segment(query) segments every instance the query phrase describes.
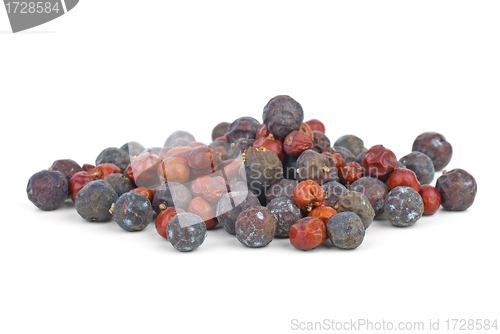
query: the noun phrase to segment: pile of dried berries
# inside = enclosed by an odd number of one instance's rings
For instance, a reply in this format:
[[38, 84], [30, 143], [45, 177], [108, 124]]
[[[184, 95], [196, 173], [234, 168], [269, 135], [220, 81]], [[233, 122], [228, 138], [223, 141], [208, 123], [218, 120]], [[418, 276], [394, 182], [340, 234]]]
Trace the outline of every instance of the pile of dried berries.
[[325, 133], [325, 125], [316, 118], [305, 122], [302, 106], [289, 96], [279, 95], [270, 100], [264, 108], [261, 122], [251, 117], [241, 117], [231, 123], [223, 122], [216, 125], [211, 134], [213, 142], [208, 145], [197, 141], [191, 133], [177, 130], [167, 138], [163, 147], [146, 148], [137, 142], [129, 142], [119, 148], [110, 146], [98, 154], [94, 165], [86, 164], [82, 166], [70, 159], [56, 160], [50, 168], [36, 173], [28, 180], [27, 193], [29, 200], [41, 210], [53, 210], [70, 197], [80, 217], [92, 222], [113, 220], [125, 231], [142, 231], [155, 219], [157, 233], [180, 251], [191, 251], [201, 246], [210, 230], [220, 226], [244, 245], [253, 248], [267, 246], [275, 238], [289, 238], [292, 247], [303, 250], [313, 250], [328, 239], [339, 249], [355, 249], [362, 243], [366, 231], [376, 217], [389, 220], [394, 226], [405, 227], [413, 225], [424, 215], [433, 215], [441, 205], [445, 210], [464, 211], [473, 204], [477, 190], [475, 178], [462, 168], [443, 173], [431, 187], [436, 171], [443, 169], [451, 161], [452, 147], [440, 133], [425, 132], [415, 139], [411, 152], [398, 160], [393, 152], [382, 145], [375, 145], [366, 150], [362, 139], [354, 135], [342, 135], [332, 145]]

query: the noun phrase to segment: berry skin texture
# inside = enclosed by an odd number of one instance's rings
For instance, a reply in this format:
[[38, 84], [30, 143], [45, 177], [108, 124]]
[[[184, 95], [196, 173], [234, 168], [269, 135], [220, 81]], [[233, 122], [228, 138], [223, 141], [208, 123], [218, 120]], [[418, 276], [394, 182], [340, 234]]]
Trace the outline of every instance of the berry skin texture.
[[298, 131], [292, 131], [285, 139], [283, 143], [284, 150], [286, 154], [292, 157], [298, 157], [301, 153], [305, 151], [313, 148], [313, 142], [305, 133]]
[[239, 215], [235, 225], [235, 231], [237, 239], [243, 244], [248, 247], [255, 248], [267, 246], [273, 239], [276, 231], [277, 220], [274, 214], [270, 210], [265, 207], [252, 207], [244, 211]]
[[143, 145], [136, 141], [129, 141], [121, 146], [120, 149], [124, 150], [128, 155], [129, 153], [129, 157], [132, 157], [140, 155], [145, 149], [145, 147]]
[[307, 135], [310, 140], [312, 141], [314, 140], [314, 136], [313, 131], [309, 126], [308, 124], [304, 123], [302, 123], [301, 127], [300, 132], [302, 132]]
[[298, 181], [312, 180], [321, 185], [326, 182], [334, 180], [337, 178], [337, 169], [333, 160], [331, 157], [318, 153], [312, 150], [306, 150], [298, 157], [296, 165], [296, 177]]
[[64, 174], [68, 181], [70, 180], [72, 176], [78, 172], [83, 171], [82, 167], [77, 163], [73, 160], [69, 159], [59, 159], [61, 160], [56, 160], [49, 169], [50, 170], [56, 170], [61, 172]]
[[384, 211], [384, 205], [386, 196], [390, 190], [388, 186], [383, 182], [376, 178], [371, 177], [367, 176], [360, 179], [351, 184], [349, 188], [352, 191], [359, 192], [365, 195], [368, 199], [373, 208], [375, 213], [375, 217], [382, 215]]
[[365, 233], [365, 228], [359, 216], [351, 212], [343, 212], [332, 217], [326, 225], [327, 233], [330, 240], [334, 246], [343, 249], [355, 249], [363, 242]]
[[258, 199], [254, 194], [248, 191], [236, 192], [231, 192], [223, 196], [218, 202], [216, 212], [217, 218], [219, 222], [229, 234], [235, 234], [235, 224], [238, 217], [240, 213], [247, 209], [251, 207], [260, 206], [260, 203]]
[[206, 226], [201, 217], [191, 213], [178, 213], [169, 221], [166, 229], [166, 233], [169, 241], [174, 248], [182, 252], [187, 252], [192, 251], [199, 247], [205, 240], [207, 233]]
[[316, 119], [312, 119], [305, 122], [311, 129], [313, 131], [318, 131], [324, 133], [326, 132], [325, 125], [320, 121]]
[[158, 233], [161, 236], [165, 239], [168, 239], [166, 232], [167, 227], [168, 223], [173, 217], [179, 213], [185, 213], [185, 211], [181, 209], [176, 209], [172, 207], [170, 207], [159, 213], [155, 221], [155, 226]]
[[314, 217], [318, 218], [324, 222], [326, 227], [327, 222], [330, 218], [338, 214], [336, 210], [329, 206], [322, 205], [322, 206], [314, 208], [308, 215], [308, 217]]
[[323, 202], [324, 198], [324, 193], [323, 189], [319, 185], [319, 184], [311, 180], [307, 180], [299, 183], [294, 189], [293, 194], [293, 198], [298, 207], [302, 210], [306, 212], [310, 212], [315, 207], [321, 206]]
[[86, 185], [90, 182], [98, 179], [95, 176], [92, 172], [82, 171], [77, 173], [69, 180], [69, 191], [72, 201], [75, 202], [78, 192]]
[[97, 180], [88, 183], [86, 186], [79, 191], [75, 201], [75, 206], [79, 215], [86, 220], [92, 222], [100, 222], [109, 221], [113, 216], [110, 210], [113, 204], [118, 200], [118, 196], [110, 184], [103, 180]]
[[253, 148], [257, 149], [262, 148], [264, 148], [273, 152], [277, 155], [281, 162], [282, 161], [283, 161], [285, 154], [284, 156], [284, 151], [283, 144], [281, 140], [275, 139], [272, 135], [269, 137], [258, 139], [256, 141], [253, 145]]
[[326, 183], [325, 182], [322, 186], [322, 190], [323, 188], [325, 194], [324, 196], [324, 200], [323, 205], [327, 205], [331, 207], [334, 207], [337, 200], [339, 196], [347, 192], [348, 192], [347, 188], [343, 185], [337, 181], [331, 181]]
[[338, 138], [334, 144], [334, 148], [339, 146], [344, 147], [351, 151], [355, 156], [359, 155], [364, 149], [364, 142], [358, 137], [354, 135], [345, 135], [339, 138]]
[[477, 183], [474, 177], [466, 171], [462, 169], [454, 169], [441, 175], [437, 180], [436, 184], [436, 188], [440, 193], [442, 202], [441, 204], [446, 210], [453, 211], [463, 211], [469, 208], [474, 202], [477, 191]]
[[209, 203], [202, 197], [194, 197], [190, 204], [189, 203], [188, 212], [195, 214], [199, 216], [204, 220], [207, 230], [213, 229], [218, 223], [215, 211]]
[[366, 174], [377, 178], [383, 181], [385, 181], [394, 170], [397, 162], [397, 159], [395, 155], [391, 150], [387, 149], [381, 145], [377, 145], [370, 148], [365, 154], [361, 160], [361, 165], [365, 170]]
[[420, 189], [420, 184], [417, 178], [415, 173], [411, 170], [404, 168], [400, 168], [394, 170], [390, 175], [387, 180], [387, 185], [391, 190], [398, 186], [404, 186], [412, 188], [418, 192]]
[[315, 248], [325, 241], [327, 236], [324, 222], [318, 218], [314, 217], [306, 217], [301, 219], [296, 223], [290, 227], [290, 231], [289, 235], [291, 244], [298, 249], [307, 251]]
[[267, 138], [270, 134], [270, 133], [265, 124], [263, 122], [258, 128], [256, 131], [256, 135], [255, 139], [257, 140], [263, 138]]
[[313, 131], [313, 146], [312, 150], [317, 151], [315, 152], [321, 153], [326, 151], [330, 151], [331, 147], [331, 143], [328, 137], [322, 132], [317, 131]]
[[187, 211], [188, 206], [192, 199], [192, 195], [190, 190], [185, 186], [181, 184], [173, 182], [169, 182], [164, 184], [157, 188], [156, 192], [153, 198], [152, 205], [155, 212], [159, 214], [163, 210], [169, 207], [173, 207]]
[[110, 163], [115, 165], [119, 167], [122, 172], [124, 172], [130, 162], [129, 154], [125, 151], [116, 147], [108, 147], [101, 152], [96, 159], [95, 164], [97, 166], [104, 163]]
[[190, 173], [190, 169], [186, 160], [182, 158], [166, 157], [158, 166], [158, 171], [157, 169], [159, 179], [162, 184], [168, 182], [186, 183], [189, 179]]
[[299, 103], [289, 96], [285, 95], [279, 95], [270, 100], [264, 108], [263, 115], [263, 121], [270, 133], [274, 135], [275, 138], [280, 138], [284, 139], [287, 135], [293, 131], [299, 131], [303, 122], [304, 116], [302, 107]]
[[135, 188], [135, 185], [125, 176], [126, 175], [114, 173], [109, 175], [103, 180], [109, 183], [113, 188], [117, 194], [119, 196], [120, 196], [125, 193], [130, 191]]
[[290, 226], [296, 223], [302, 216], [300, 210], [291, 199], [283, 197], [279, 197], [274, 199], [267, 204], [267, 208], [274, 214], [277, 220], [276, 228], [275, 233], [275, 237], [280, 238], [288, 238], [289, 234]]
[[293, 202], [293, 192], [294, 188], [298, 185], [298, 182], [294, 180], [284, 179], [277, 183], [276, 183], [269, 188], [266, 193], [266, 199], [267, 203], [269, 203], [276, 198], [285, 197], [291, 199]]
[[427, 155], [432, 161], [434, 165], [434, 169], [437, 171], [441, 170], [448, 164], [451, 159], [452, 155], [452, 148], [451, 144], [447, 141], [443, 135], [435, 132], [425, 132], [418, 136], [415, 140], [412, 147], [412, 151], [418, 151], [423, 153]]
[[438, 190], [434, 187], [430, 185], [421, 185], [419, 193], [422, 198], [424, 206], [424, 210], [423, 215], [431, 215], [435, 213], [439, 208], [441, 204], [441, 196]]
[[111, 163], [103, 163], [101, 164], [96, 166], [92, 171], [96, 179], [104, 179], [108, 176], [112, 174], [122, 174], [122, 172], [119, 167]]
[[407, 168], [415, 172], [417, 178], [420, 184], [430, 184], [433, 180], [435, 175], [435, 171], [434, 166], [432, 160], [428, 156], [423, 153], [417, 151], [413, 151], [400, 159], [399, 161]]
[[190, 167], [196, 170], [210, 170], [213, 174], [219, 167], [221, 162], [221, 158], [219, 154], [213, 149], [207, 146], [202, 146], [194, 148], [187, 157], [187, 162]]
[[269, 187], [283, 179], [283, 170], [282, 163], [274, 152], [262, 148], [260, 149], [248, 148], [244, 154], [244, 164], [247, 180], [248, 187], [259, 197], [265, 197], [265, 193]]
[[363, 223], [365, 229], [367, 229], [373, 221], [375, 214], [374, 210], [368, 199], [364, 194], [353, 191], [350, 191], [339, 196], [334, 207], [339, 213], [348, 211], [357, 214], [360, 218]]
[[401, 227], [406, 227], [414, 225], [422, 216], [424, 211], [424, 204], [421, 197], [417, 191], [409, 187], [400, 186], [391, 190], [386, 197], [384, 210], [388, 219], [394, 226]]
[[241, 117], [237, 119], [230, 125], [226, 134], [226, 137], [229, 143], [235, 143], [239, 139], [243, 138], [248, 139], [256, 139], [256, 134], [257, 130], [262, 124], [253, 117]]
[[154, 193], [152, 190], [142, 187], [138, 187], [131, 190], [133, 192], [137, 192], [142, 194], [147, 197], [150, 202], [152, 202], [153, 201]]
[[363, 177], [364, 173], [362, 167], [357, 163], [353, 161], [348, 163], [344, 166], [340, 168], [338, 173], [339, 177], [340, 180], [342, 184], [346, 185], [350, 184]]
[[38, 208], [44, 211], [50, 211], [55, 209], [62, 204], [68, 196], [69, 192], [68, 181], [66, 177], [62, 172], [55, 170], [43, 170], [36, 173], [29, 179], [26, 190], [29, 200]]
[[146, 196], [136, 192], [127, 192], [120, 196], [113, 207], [113, 217], [116, 223], [124, 230], [130, 232], [140, 231], [146, 228], [153, 218], [154, 213], [150, 202]]

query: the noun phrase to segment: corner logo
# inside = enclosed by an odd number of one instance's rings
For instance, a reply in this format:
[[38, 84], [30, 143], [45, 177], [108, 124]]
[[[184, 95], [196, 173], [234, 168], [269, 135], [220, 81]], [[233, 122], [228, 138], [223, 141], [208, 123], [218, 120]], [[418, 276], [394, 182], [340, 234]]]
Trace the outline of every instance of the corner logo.
[[55, 19], [65, 14], [75, 7], [78, 4], [79, 0], [55, 0], [33, 1], [20, 1], [4, 0], [5, 5], [13, 33], [29, 29], [38, 26]]

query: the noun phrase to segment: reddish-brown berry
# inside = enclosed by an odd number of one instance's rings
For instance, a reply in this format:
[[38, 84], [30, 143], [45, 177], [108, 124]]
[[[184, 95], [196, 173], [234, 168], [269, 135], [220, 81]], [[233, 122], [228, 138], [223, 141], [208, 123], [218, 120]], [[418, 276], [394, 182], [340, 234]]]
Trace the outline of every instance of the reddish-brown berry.
[[97, 179], [93, 173], [85, 171], [81, 171], [73, 175], [69, 181], [69, 191], [72, 201], [75, 202], [78, 192], [88, 183]]
[[318, 131], [324, 133], [326, 132], [325, 125], [320, 121], [316, 119], [314, 119], [304, 122], [307, 123], [312, 131]]
[[339, 213], [335, 210], [335, 209], [327, 205], [323, 205], [313, 209], [308, 215], [308, 217], [314, 217], [318, 218], [322, 221], [324, 222], [325, 226], [330, 218], [334, 216]]
[[417, 178], [415, 173], [411, 170], [404, 168], [398, 168], [392, 172], [387, 180], [387, 185], [391, 190], [398, 186], [403, 186], [410, 187], [419, 192], [421, 186]]
[[115, 173], [122, 174], [121, 169], [117, 166], [113, 164], [109, 163], [102, 163], [94, 168], [92, 171], [96, 179], [104, 179], [109, 175]]
[[344, 166], [339, 169], [339, 171], [338, 175], [340, 180], [342, 184], [346, 185], [350, 184], [359, 179], [363, 177], [364, 174], [363, 169], [357, 162], [349, 162]]
[[312, 142], [314, 140], [314, 136], [313, 131], [308, 124], [304, 122], [304, 124], [303, 122], [299, 131], [305, 133], [309, 138]]
[[328, 156], [332, 158], [334, 162], [336, 168], [339, 169], [343, 167], [344, 167], [344, 161], [342, 155], [341, 155], [338, 153], [333, 153], [334, 149], [332, 148], [333, 151], [329, 152], [325, 151], [326, 152], [322, 152], [322, 154]]
[[168, 182], [186, 183], [189, 179], [190, 173], [190, 169], [185, 159], [179, 158], [170, 157], [163, 160], [158, 166], [158, 176], [162, 184]]
[[293, 225], [290, 228], [289, 236], [291, 244], [296, 248], [303, 250], [310, 250], [315, 248], [323, 242], [326, 238], [326, 230], [325, 223], [318, 218], [314, 217], [307, 217], [299, 220]]
[[255, 139], [267, 138], [270, 134], [270, 133], [265, 124], [263, 123], [257, 128], [256, 135]]
[[283, 144], [284, 150], [286, 154], [292, 157], [297, 157], [303, 152], [308, 149], [312, 149], [313, 145], [313, 141], [304, 133], [299, 131], [292, 131], [285, 139]]
[[207, 230], [213, 229], [217, 224], [218, 222], [216, 217], [216, 213], [213, 207], [202, 197], [195, 197], [190, 203], [188, 208], [188, 212], [195, 214], [202, 218], [206, 225]]
[[311, 180], [306, 180], [299, 183], [294, 189], [293, 194], [293, 198], [298, 207], [302, 210], [306, 212], [310, 212], [315, 207], [321, 206], [323, 202], [324, 198], [324, 191], [319, 184]]
[[375, 145], [368, 150], [363, 157], [361, 161], [361, 165], [364, 169], [366, 174], [377, 178], [383, 181], [385, 181], [395, 168], [397, 161], [396, 155], [390, 150], [386, 148], [382, 145]]
[[152, 202], [154, 195], [154, 191], [143, 187], [139, 187], [131, 190], [131, 191], [140, 193], [147, 197], [150, 202]]
[[181, 209], [178, 209], [171, 207], [166, 208], [166, 209], [159, 213], [156, 219], [155, 224], [156, 229], [160, 236], [161, 236], [166, 239], [168, 239], [166, 232], [167, 227], [168, 223], [173, 217], [179, 213], [185, 213], [185, 211]]
[[423, 215], [431, 215], [435, 213], [439, 208], [441, 204], [441, 196], [438, 190], [434, 187], [430, 185], [426, 184], [420, 186], [419, 194], [422, 198], [424, 205], [424, 210]]
[[284, 153], [283, 144], [281, 140], [275, 139], [272, 135], [268, 136], [269, 137], [259, 139], [253, 144], [253, 148], [257, 149], [260, 148], [264, 148], [275, 153], [282, 162], [284, 158]]

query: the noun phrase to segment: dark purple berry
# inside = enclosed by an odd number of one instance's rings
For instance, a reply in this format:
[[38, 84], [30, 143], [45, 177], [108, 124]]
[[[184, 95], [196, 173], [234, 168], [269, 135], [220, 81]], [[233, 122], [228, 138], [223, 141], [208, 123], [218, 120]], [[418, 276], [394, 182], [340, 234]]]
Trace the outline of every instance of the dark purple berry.
[[293, 202], [293, 192], [294, 188], [298, 185], [298, 182], [294, 180], [284, 179], [277, 183], [276, 183], [269, 188], [266, 193], [266, 197], [267, 203], [271, 202], [273, 199], [281, 197], [285, 197], [291, 199]]
[[289, 233], [290, 227], [302, 218], [301, 211], [292, 199], [284, 197], [275, 198], [267, 204], [267, 208], [274, 214], [277, 220], [275, 235], [275, 237], [282, 238], [289, 238]]
[[110, 210], [113, 204], [117, 202], [118, 196], [110, 184], [103, 180], [96, 180], [89, 183], [79, 191], [75, 201], [76, 210], [81, 217], [88, 221], [95, 222], [101, 222], [110, 220], [112, 218], [112, 214]]
[[249, 189], [258, 197], [263, 199], [265, 205], [265, 195], [268, 188], [283, 179], [283, 171], [282, 164], [275, 152], [261, 148], [257, 149], [253, 148], [248, 148], [244, 153], [243, 157], [247, 181]]
[[477, 184], [475, 178], [468, 172], [462, 169], [454, 169], [441, 175], [436, 182], [436, 188], [441, 195], [441, 205], [446, 209], [452, 211], [463, 211], [469, 208], [473, 204], [477, 191]]
[[55, 209], [67, 198], [69, 194], [68, 181], [66, 177], [62, 172], [55, 170], [43, 170], [36, 173], [29, 179], [26, 190], [27, 191], [28, 199], [38, 208], [45, 211], [50, 211]]
[[125, 176], [126, 175], [115, 173], [113, 173], [104, 178], [104, 181], [108, 182], [113, 188], [116, 192], [118, 196], [120, 196], [125, 193], [137, 187]]
[[235, 142], [230, 144], [231, 146], [228, 153], [228, 158], [232, 158], [234, 159], [238, 158], [238, 156], [244, 153], [249, 147], [253, 147], [253, 144], [257, 141], [254, 139], [240, 138], [235, 141]]
[[177, 209], [181, 209], [187, 211], [189, 205], [193, 197], [191, 191], [187, 187], [182, 184], [174, 182], [169, 182], [162, 185], [157, 189], [153, 199], [152, 205], [155, 212], [159, 213], [169, 207], [173, 207]]
[[95, 164], [97, 166], [104, 163], [110, 163], [115, 165], [119, 167], [122, 172], [124, 172], [130, 162], [130, 158], [128, 153], [121, 149], [114, 147], [108, 147], [101, 152], [96, 159]]
[[[433, 163], [431, 159], [426, 155], [418, 151], [414, 151], [399, 159], [399, 162], [403, 165], [408, 169], [412, 170], [415, 174], [420, 184], [430, 184], [433, 180], [435, 175], [435, 171]], [[396, 165], [395, 169], [398, 169], [398, 165]]]
[[448, 164], [451, 159], [452, 155], [452, 147], [450, 143], [446, 140], [444, 136], [438, 133], [434, 132], [426, 132], [418, 136], [415, 140], [412, 147], [412, 151], [418, 151], [423, 153], [427, 155], [432, 161], [434, 165], [434, 169], [437, 171], [441, 170]]
[[313, 131], [313, 136], [314, 134], [313, 141], [313, 150], [319, 153], [328, 152], [330, 152], [331, 147], [331, 143], [329, 139], [324, 133], [317, 131]]
[[375, 213], [373, 208], [368, 199], [364, 194], [353, 191], [349, 191], [339, 196], [336, 202], [334, 209], [338, 211], [339, 213], [349, 211], [347, 212], [352, 212], [358, 215], [363, 223], [365, 230], [369, 227], [375, 217]]
[[233, 143], [242, 138], [249, 139], [256, 139], [256, 132], [261, 123], [252, 117], [240, 117], [233, 122], [229, 127], [226, 134], [227, 141], [230, 143]]
[[299, 131], [303, 122], [304, 114], [301, 105], [288, 95], [279, 95], [270, 100], [264, 108], [263, 115], [263, 121], [270, 133], [274, 135], [274, 137], [283, 139], [293, 131]]
[[121, 146], [120, 149], [124, 150], [128, 155], [129, 153], [129, 157], [133, 157], [138, 156], [145, 150], [145, 147], [141, 144], [136, 141], [130, 141]]
[[305, 150], [299, 157], [296, 164], [297, 170], [297, 181], [312, 180], [320, 185], [326, 182], [337, 179], [337, 169], [333, 160], [331, 157], [316, 152], [312, 150]]
[[62, 172], [67, 179], [69, 181], [74, 174], [83, 170], [81, 166], [73, 160], [69, 159], [59, 159], [61, 160], [56, 160], [49, 169], [50, 170], [54, 170]]
[[375, 217], [380, 216], [384, 211], [385, 196], [389, 193], [389, 187], [383, 182], [376, 178], [370, 177], [364, 177], [359, 179], [350, 185], [349, 189], [363, 194], [367, 197], [371, 204], [375, 212]]
[[150, 202], [147, 197], [142, 194], [135, 192], [127, 192], [119, 197], [113, 208], [113, 218], [120, 227], [129, 232], [140, 231], [146, 228], [153, 219], [154, 212]]
[[343, 147], [349, 150], [356, 156], [360, 154], [364, 149], [365, 151], [363, 140], [358, 137], [354, 135], [345, 135], [339, 138], [338, 138], [334, 144], [334, 147]]
[[345, 165], [346, 164], [352, 162], [356, 160], [356, 155], [355, 155], [348, 149], [344, 147], [340, 146], [335, 146], [333, 147], [334, 153], [339, 153], [342, 157]]
[[347, 192], [348, 192], [347, 188], [339, 182], [334, 180], [335, 181], [330, 181], [323, 184], [322, 188], [324, 192], [324, 199], [323, 204], [325, 204], [333, 208], [339, 196]]
[[205, 240], [207, 233], [206, 226], [202, 218], [197, 215], [190, 213], [177, 213], [168, 223], [166, 230], [166, 234], [170, 243], [171, 243], [173, 247], [182, 252], [186, 252], [191, 251], [199, 247]]
[[246, 246], [253, 248], [263, 247], [269, 244], [273, 239], [275, 234], [277, 221], [276, 217], [270, 210], [265, 207], [252, 207], [244, 211], [239, 215], [235, 225], [235, 231], [237, 239]]
[[389, 221], [394, 225], [400, 227], [406, 227], [411, 226], [417, 222], [422, 217], [424, 209], [424, 205], [420, 194], [411, 187], [398, 186], [391, 190], [386, 197], [384, 211]]
[[222, 122], [218, 124], [213, 128], [211, 136], [213, 142], [217, 138], [225, 136], [229, 128], [230, 124], [231, 123], [226, 122]]
[[234, 191], [229, 193], [222, 196], [217, 205], [216, 212], [217, 218], [219, 222], [224, 228], [227, 232], [231, 234], [235, 234], [235, 223], [239, 214], [248, 208], [261, 205], [258, 199], [252, 192], [248, 191]]

